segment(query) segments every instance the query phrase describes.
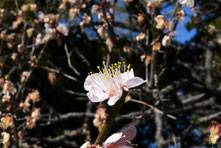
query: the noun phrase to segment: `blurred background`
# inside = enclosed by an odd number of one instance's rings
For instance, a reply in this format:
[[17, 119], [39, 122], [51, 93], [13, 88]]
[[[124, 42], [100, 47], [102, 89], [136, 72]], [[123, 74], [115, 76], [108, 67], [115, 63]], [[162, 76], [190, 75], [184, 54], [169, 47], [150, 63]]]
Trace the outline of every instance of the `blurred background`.
[[[98, 130], [101, 126], [111, 108], [106, 102], [100, 103], [93, 103], [87, 98], [84, 82], [89, 72], [98, 72], [97, 66], [101, 66], [104, 60], [107, 65], [119, 62], [129, 63], [134, 70], [135, 75], [147, 80], [146, 84], [130, 90], [128, 97], [129, 101], [124, 106], [114, 122], [110, 135], [130, 125], [137, 126], [137, 135], [132, 143], [137, 144], [139, 148], [152, 148], [159, 147], [178, 148], [217, 147], [221, 145], [219, 141], [213, 145], [209, 144], [209, 128], [212, 120], [220, 123], [221, 111], [221, 103], [220, 99], [221, 93], [221, 31], [220, 0], [196, 0], [193, 7], [185, 4], [181, 5], [177, 0], [0, 0], [0, 72], [1, 98], [0, 109], [2, 118], [8, 113], [13, 120], [9, 128], [2, 128], [1, 133], [5, 132], [9, 134], [10, 139], [5, 138], [2, 133], [2, 147], [45, 148], [78, 148], [86, 141], [94, 142], [99, 132]], [[104, 110], [99, 112], [100, 107]], [[99, 118], [96, 123], [95, 117]]]

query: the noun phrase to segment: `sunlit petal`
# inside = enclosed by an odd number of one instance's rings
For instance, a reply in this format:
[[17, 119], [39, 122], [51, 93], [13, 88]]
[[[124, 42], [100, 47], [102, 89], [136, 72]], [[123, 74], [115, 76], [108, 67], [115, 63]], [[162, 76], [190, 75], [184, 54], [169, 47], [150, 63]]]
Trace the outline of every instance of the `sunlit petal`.
[[142, 79], [138, 77], [133, 77], [135, 78], [132, 78], [124, 82], [123, 81], [123, 86], [127, 86], [125, 87], [130, 88], [136, 87], [144, 83], [145, 81]]

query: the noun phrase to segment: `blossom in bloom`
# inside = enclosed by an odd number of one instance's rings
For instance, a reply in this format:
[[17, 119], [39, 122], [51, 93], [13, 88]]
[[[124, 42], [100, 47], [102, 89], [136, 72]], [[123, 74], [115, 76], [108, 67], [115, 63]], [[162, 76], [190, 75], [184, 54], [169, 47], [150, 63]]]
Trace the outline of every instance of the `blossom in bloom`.
[[162, 40], [162, 46], [166, 47], [170, 45], [171, 43], [171, 36], [167, 35], [165, 35]]
[[33, 112], [32, 111], [31, 116], [26, 117], [26, 126], [31, 129], [31, 128], [35, 127], [37, 120], [39, 120], [41, 116], [40, 109], [41, 108], [35, 108]]
[[7, 129], [9, 127], [13, 125], [13, 117], [10, 113], [6, 113], [2, 115], [1, 122], [1, 126], [3, 129]]
[[138, 41], [144, 39], [145, 37], [145, 33], [143, 33], [141, 32], [140, 34], [136, 36], [136, 40]]
[[163, 15], [159, 15], [155, 18], [156, 24], [157, 22], [156, 28], [159, 29], [163, 29], [165, 21], [165, 19]]
[[10, 144], [10, 134], [6, 132], [2, 132], [1, 134], [2, 138], [1, 143], [3, 144], [3, 148], [9, 148]]
[[104, 143], [104, 148], [133, 148], [130, 141], [136, 136], [137, 132], [136, 128], [133, 126], [131, 126], [125, 129], [121, 132], [116, 133], [112, 135], [108, 138], [106, 140]]
[[34, 108], [33, 112], [31, 113], [31, 117], [36, 120], [39, 120], [41, 116], [40, 109], [41, 108]]
[[95, 145], [91, 145], [89, 141], [88, 141], [81, 146], [80, 148], [133, 148], [133, 146], [132, 146], [130, 141], [136, 136], [137, 132], [136, 127], [132, 126], [129, 127], [120, 132], [113, 134], [108, 138], [106, 140], [103, 145], [104, 146]]
[[27, 100], [31, 100], [33, 102], [39, 102], [40, 100], [40, 94], [38, 90], [34, 90], [30, 93], [29, 93], [26, 99]]
[[[103, 62], [103, 68], [98, 67], [98, 68], [100, 72], [95, 74], [89, 73], [89, 75], [86, 79], [84, 85], [85, 90], [89, 91], [87, 94], [88, 98], [93, 102], [101, 102], [107, 99], [108, 101], [108, 105], [112, 106], [113, 105], [121, 98], [122, 94], [122, 90], [123, 88], [127, 89], [139, 86], [145, 82], [142, 78], [134, 76], [134, 72], [132, 68], [131, 69], [129, 64], [127, 67], [123, 61], [123, 66], [121, 62], [120, 62], [113, 64], [108, 67], [105, 64], [105, 62]], [[123, 69], [123, 72], [121, 72], [121, 69]]]
[[194, 5], [194, 0], [179, 0], [179, 3], [183, 5], [187, 5], [189, 7], [193, 7]]
[[29, 101], [24, 101], [26, 102], [21, 102], [19, 105], [20, 108], [22, 108], [22, 111], [25, 113], [29, 111], [29, 107], [30, 105]]
[[10, 81], [6, 80], [3, 86], [3, 94], [6, 95], [12, 94], [13, 96], [15, 94], [17, 90], [16, 89], [14, 86], [14, 84]]
[[209, 139], [209, 143], [211, 144], [215, 144], [221, 135], [221, 124], [218, 123], [214, 121], [212, 121], [212, 124], [209, 128], [210, 132]]

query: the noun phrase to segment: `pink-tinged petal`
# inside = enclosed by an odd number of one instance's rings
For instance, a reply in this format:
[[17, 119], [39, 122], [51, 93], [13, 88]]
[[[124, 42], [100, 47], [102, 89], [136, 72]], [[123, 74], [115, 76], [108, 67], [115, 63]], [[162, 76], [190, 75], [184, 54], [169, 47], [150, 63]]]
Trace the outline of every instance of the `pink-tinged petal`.
[[135, 78], [132, 78], [128, 80], [125, 81], [125, 83], [124, 81], [122, 85], [128, 87], [126, 88], [131, 88], [136, 87], [144, 83], [145, 81], [142, 79], [138, 77], [133, 77]]
[[100, 77], [100, 74], [96, 73], [93, 74], [89, 75], [88, 75], [85, 80], [84, 87], [85, 90], [90, 91], [91, 90], [93, 85], [94, 85], [95, 81], [94, 80], [98, 77]]
[[125, 129], [121, 132], [116, 133], [112, 135], [106, 140], [104, 144], [104, 148], [114, 147], [115, 148], [134, 148], [129, 144], [129, 140], [130, 141], [136, 136], [137, 132], [136, 127], [132, 126], [129, 127]]
[[109, 106], [112, 106], [121, 98], [122, 94], [122, 88], [121, 88], [119, 89], [118, 89], [115, 96], [109, 98], [109, 101], [107, 102]]
[[105, 148], [109, 145], [116, 142], [122, 137], [123, 133], [121, 132], [113, 134], [109, 137], [108, 137], [104, 143], [104, 148]]
[[122, 131], [123, 133], [124, 136], [125, 134], [125, 138], [127, 141], [131, 141], [136, 135], [137, 133], [137, 131], [136, 127], [132, 126], [131, 126], [127, 128]]
[[93, 102], [101, 102], [107, 99], [109, 95], [105, 93], [97, 91], [98, 92], [95, 92], [91, 91], [87, 93], [88, 98]]
[[91, 146], [90, 142], [88, 141], [84, 143], [80, 148], [90, 148]]
[[134, 72], [132, 68], [131, 69], [129, 72], [125, 72], [121, 74], [121, 77], [123, 82], [134, 77]]

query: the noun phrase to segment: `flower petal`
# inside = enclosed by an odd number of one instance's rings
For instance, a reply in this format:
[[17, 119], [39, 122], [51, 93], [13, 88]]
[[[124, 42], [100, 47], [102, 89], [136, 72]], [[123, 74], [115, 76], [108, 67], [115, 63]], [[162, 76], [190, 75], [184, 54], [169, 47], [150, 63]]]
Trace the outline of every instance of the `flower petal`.
[[87, 93], [88, 98], [93, 102], [101, 102], [107, 99], [109, 95], [103, 92], [97, 91], [98, 92], [92, 91], [91, 91]]
[[80, 148], [90, 148], [91, 146], [90, 142], [88, 141], [84, 143]]
[[85, 80], [84, 87], [85, 90], [90, 91], [91, 88], [93, 84], [93, 79], [92, 79], [95, 75], [96, 74], [92, 74], [88, 76], [87, 76]]
[[105, 146], [111, 143], [115, 143], [116, 142], [122, 137], [123, 133], [121, 132], [113, 134], [109, 137], [108, 137], [104, 143], [104, 148], [107, 148]]
[[132, 68], [131, 69], [129, 72], [125, 72], [121, 74], [121, 77], [123, 82], [134, 77], [134, 72]]
[[111, 106], [112, 106], [121, 98], [122, 94], [122, 88], [118, 89], [115, 96], [109, 98], [108, 105]]
[[132, 140], [136, 135], [137, 134], [137, 130], [136, 127], [132, 126], [131, 126], [127, 128], [122, 131], [123, 133], [123, 135], [127, 136], [124, 138], [128, 141]]
[[145, 81], [142, 79], [138, 77], [134, 77], [134, 78], [129, 79], [122, 83], [124, 84], [121, 85], [128, 87], [126, 88], [131, 88], [136, 87], [144, 83]]
[[93, 74], [92, 74], [86, 77], [84, 85], [84, 89], [88, 91], [89, 91], [95, 87], [99, 89], [101, 90], [103, 88], [99, 88], [95, 86], [97, 86], [99, 85], [95, 85], [96, 80], [97, 80], [101, 79], [99, 78], [103, 76], [101, 75], [103, 74], [95, 73]]

